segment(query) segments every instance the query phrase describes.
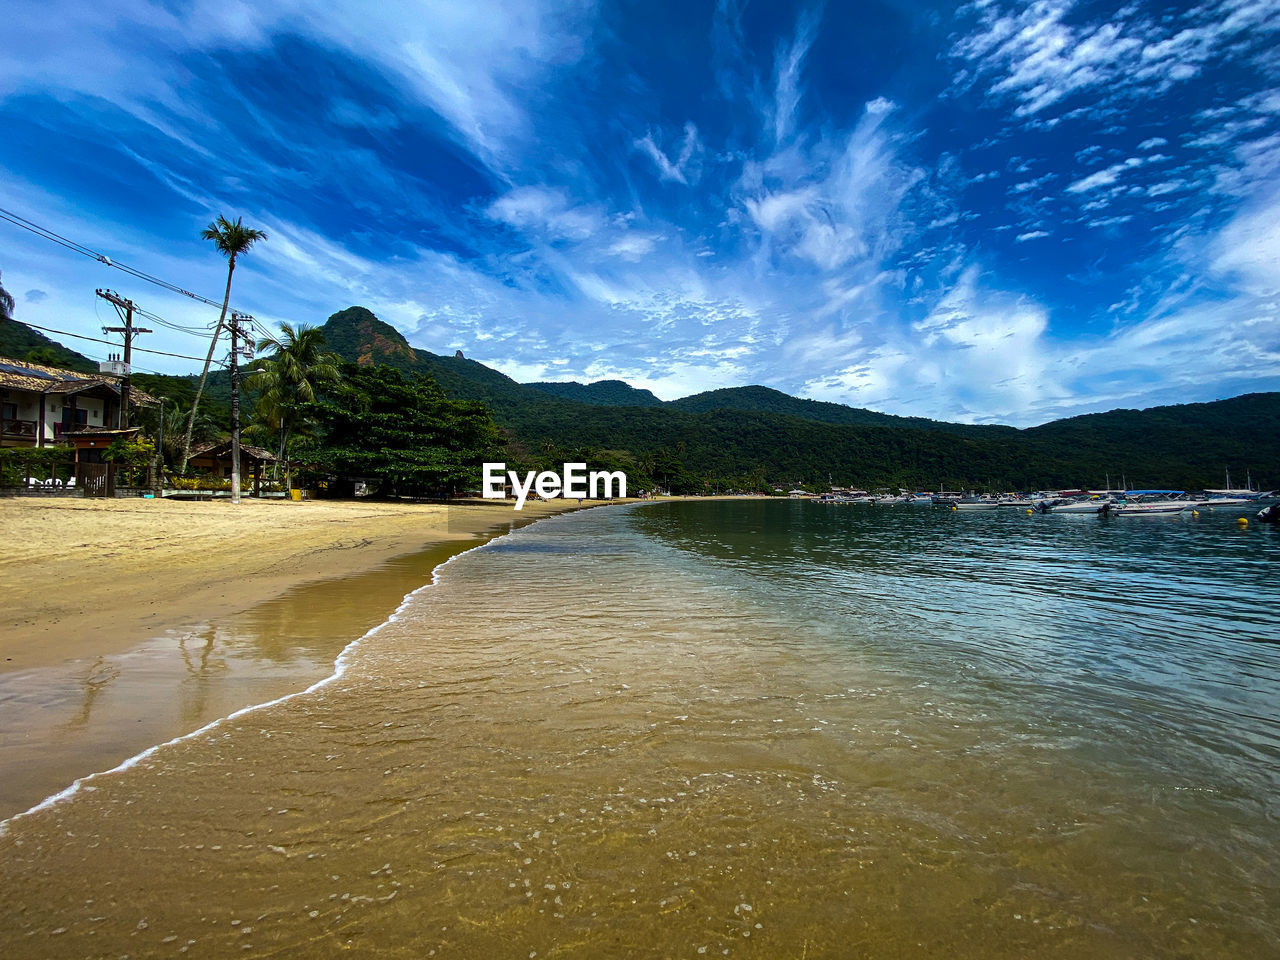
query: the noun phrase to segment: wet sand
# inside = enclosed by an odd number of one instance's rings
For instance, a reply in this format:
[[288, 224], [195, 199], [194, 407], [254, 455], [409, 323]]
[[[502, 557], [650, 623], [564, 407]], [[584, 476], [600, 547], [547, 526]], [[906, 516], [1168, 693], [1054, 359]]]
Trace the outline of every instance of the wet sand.
[[153, 744], [171, 739], [240, 708], [301, 689], [331, 673], [334, 658], [346, 644], [386, 619], [407, 593], [428, 581], [435, 565], [495, 534], [578, 505], [564, 501], [529, 503], [517, 514], [509, 503], [446, 505], [309, 501], [182, 502], [178, 501], [0, 499], [0, 527], [7, 543], [0, 565], [6, 600], [0, 611], [0, 819], [18, 813], [83, 776], [111, 767]]

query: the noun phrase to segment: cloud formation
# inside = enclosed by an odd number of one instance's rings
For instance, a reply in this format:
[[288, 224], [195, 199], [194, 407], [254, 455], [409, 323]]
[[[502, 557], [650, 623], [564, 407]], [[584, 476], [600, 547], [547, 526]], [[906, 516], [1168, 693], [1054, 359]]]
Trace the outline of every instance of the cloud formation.
[[[265, 322], [316, 322], [354, 302], [369, 307], [426, 350], [463, 352], [525, 380], [620, 378], [666, 397], [749, 382], [906, 415], [1026, 424], [1077, 412], [1279, 388], [1276, 263], [1280, 242], [1280, 85], [1274, 81], [1280, 6], [1268, 0], [1207, 0], [1176, 11], [1142, 0], [1106, 14], [1073, 0], [892, 5], [713, 3], [639, 13], [582, 0], [413, 4], [195, 2], [176, 6], [129, 0], [111, 5], [17, 2], [6, 12], [17, 43], [0, 65], [0, 113], [12, 146], [0, 160], [0, 205], [205, 296], [219, 293], [223, 267], [197, 233], [216, 214], [240, 215], [272, 236], [237, 269], [236, 303]], [[93, 287], [124, 284], [103, 265], [3, 225], [5, 279], [29, 294], [20, 305], [29, 321], [89, 334], [99, 328]], [[184, 325], [208, 325], [202, 306], [147, 289], [122, 291]], [[183, 355], [204, 352], [199, 340], [165, 329], [151, 344]]]

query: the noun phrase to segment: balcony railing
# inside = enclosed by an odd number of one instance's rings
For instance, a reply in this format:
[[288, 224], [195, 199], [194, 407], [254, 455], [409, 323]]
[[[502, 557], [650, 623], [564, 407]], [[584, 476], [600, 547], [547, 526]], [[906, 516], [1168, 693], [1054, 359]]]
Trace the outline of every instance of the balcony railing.
[[37, 436], [38, 421], [6, 418], [0, 421], [0, 434], [6, 439], [26, 439], [34, 442]]

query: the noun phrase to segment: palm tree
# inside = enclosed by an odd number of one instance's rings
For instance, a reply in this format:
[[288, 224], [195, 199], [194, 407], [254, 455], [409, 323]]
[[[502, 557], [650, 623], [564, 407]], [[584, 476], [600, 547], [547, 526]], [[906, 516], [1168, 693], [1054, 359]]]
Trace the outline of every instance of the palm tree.
[[228, 258], [228, 271], [226, 289], [220, 317], [214, 332], [193, 402], [184, 438], [179, 472], [185, 474], [190, 452], [192, 433], [197, 411], [215, 349], [227, 315], [233, 274], [238, 256], [247, 251], [256, 241], [268, 239], [265, 232], [243, 226], [241, 217], [232, 223], [220, 215], [201, 232], [202, 239], [212, 240], [219, 252]]
[[255, 361], [254, 371], [246, 381], [245, 388], [260, 391], [256, 414], [278, 434], [278, 455], [286, 464], [286, 489], [291, 482], [291, 469], [285, 457], [289, 437], [305, 426], [305, 417], [301, 405], [315, 401], [317, 387], [323, 384], [334, 383], [341, 379], [338, 366], [342, 359], [335, 354], [324, 352], [325, 338], [320, 328], [300, 326], [296, 329], [287, 322], [281, 324], [282, 337], [279, 342], [264, 338], [257, 343], [261, 352], [275, 347], [275, 354]]

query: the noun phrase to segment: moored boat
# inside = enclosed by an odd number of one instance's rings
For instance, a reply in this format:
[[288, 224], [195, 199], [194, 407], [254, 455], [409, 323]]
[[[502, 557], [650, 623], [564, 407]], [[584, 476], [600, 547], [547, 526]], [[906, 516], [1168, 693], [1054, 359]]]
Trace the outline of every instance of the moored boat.
[[963, 497], [953, 502], [952, 507], [957, 510], [995, 510], [1000, 506], [999, 501], [993, 498], [985, 497]]
[[1175, 517], [1185, 512], [1197, 509], [1203, 501], [1186, 497], [1183, 491], [1165, 490], [1152, 490], [1150, 491], [1131, 491], [1126, 493], [1124, 501], [1117, 505], [1112, 512], [1114, 516], [1137, 517], [1157, 517], [1164, 516]]
[[1067, 498], [1045, 499], [1037, 502], [1035, 508], [1043, 513], [1062, 514], [1075, 514], [1096, 515], [1108, 512], [1115, 506], [1115, 501], [1110, 498], [1087, 497], [1085, 498]]

